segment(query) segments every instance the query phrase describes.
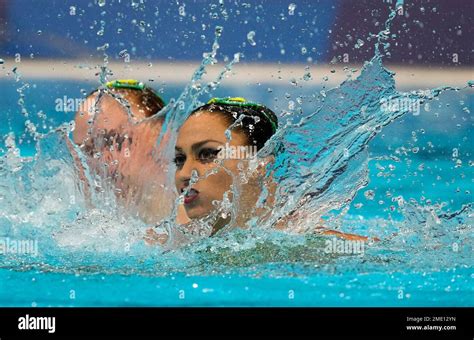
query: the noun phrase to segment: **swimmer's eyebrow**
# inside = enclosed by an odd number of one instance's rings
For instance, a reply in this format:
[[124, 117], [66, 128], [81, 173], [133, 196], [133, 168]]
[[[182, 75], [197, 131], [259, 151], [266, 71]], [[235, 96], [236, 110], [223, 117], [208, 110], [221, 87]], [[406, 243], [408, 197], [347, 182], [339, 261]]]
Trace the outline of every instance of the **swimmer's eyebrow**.
[[[213, 142], [221, 144], [224, 142], [220, 141], [209, 139], [210, 140], [206, 140], [193, 144], [192, 147], [193, 151], [195, 151], [201, 147], [203, 145], [209, 142]], [[175, 151], [183, 152], [183, 149], [180, 147], [176, 146], [175, 149]]]

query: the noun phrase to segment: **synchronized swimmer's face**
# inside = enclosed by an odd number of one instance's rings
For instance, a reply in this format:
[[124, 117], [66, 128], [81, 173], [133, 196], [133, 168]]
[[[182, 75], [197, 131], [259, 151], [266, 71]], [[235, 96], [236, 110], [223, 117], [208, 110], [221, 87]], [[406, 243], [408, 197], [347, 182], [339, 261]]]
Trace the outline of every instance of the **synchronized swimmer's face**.
[[91, 170], [98, 172], [105, 176], [122, 181], [126, 178], [127, 183], [136, 182], [143, 168], [148, 164], [153, 162], [151, 155], [162, 125], [162, 120], [153, 120], [140, 123], [145, 117], [152, 115], [143, 104], [139, 102], [138, 96], [131, 92], [124, 91], [120, 94], [129, 102], [131, 115], [130, 117], [126, 108], [109, 94], [104, 94], [96, 104], [97, 93], [88, 97], [76, 115], [75, 126], [73, 133], [73, 141], [80, 146], [86, 155]]
[[96, 105], [97, 93], [90, 95], [81, 106], [75, 117], [75, 129], [73, 132], [73, 140], [77, 145], [81, 145], [90, 141], [97, 135], [113, 132], [122, 131], [129, 125], [130, 121], [135, 122], [141, 121], [148, 116], [146, 109], [143, 104], [139, 102], [138, 98], [130, 92], [124, 92], [120, 94], [127, 100], [130, 106], [131, 117], [130, 118], [125, 107], [110, 95], [104, 94]]
[[184, 206], [188, 217], [192, 219], [207, 216], [214, 208], [213, 201], [223, 201], [224, 193], [230, 190], [233, 182], [232, 175], [238, 176], [238, 165], [241, 160], [235, 159], [228, 159], [223, 161], [222, 166], [215, 162], [220, 149], [227, 143], [231, 146], [244, 146], [247, 142], [247, 138], [243, 132], [232, 131], [230, 143], [224, 134], [228, 127], [228, 123], [218, 114], [206, 112], [197, 112], [188, 118], [179, 131], [176, 144], [175, 155], [176, 170], [175, 181], [177, 192], [181, 195], [189, 185], [193, 170], [200, 179], [195, 183], [184, 197]]
[[[122, 196], [128, 200], [130, 194], [134, 195], [138, 192], [142, 193], [139, 210], [140, 215], [145, 219], [152, 221], [156, 220], [156, 215], [162, 217], [167, 208], [163, 204], [169, 197], [169, 193], [165, 191], [158, 185], [164, 181], [163, 167], [156, 161], [155, 156], [162, 146], [155, 144], [162, 129], [163, 119], [158, 117], [149, 117], [157, 114], [141, 101], [140, 97], [131, 91], [120, 91], [123, 98], [127, 100], [130, 106], [131, 117], [122, 104], [108, 94], [103, 95], [98, 103], [96, 103], [96, 94], [89, 96], [77, 113], [75, 121], [76, 127], [73, 133], [73, 140], [86, 153], [89, 169], [96, 174], [112, 179], [118, 195]], [[179, 207], [177, 219], [178, 223], [185, 223], [189, 221], [182, 207]], [[163, 142], [167, 141], [169, 137], [165, 134]]]

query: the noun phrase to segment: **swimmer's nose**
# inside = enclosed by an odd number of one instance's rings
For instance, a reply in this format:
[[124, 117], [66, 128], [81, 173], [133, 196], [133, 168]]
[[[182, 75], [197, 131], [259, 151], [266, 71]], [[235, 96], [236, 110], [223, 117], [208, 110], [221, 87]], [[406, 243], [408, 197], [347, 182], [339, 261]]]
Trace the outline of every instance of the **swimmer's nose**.
[[185, 187], [188, 186], [193, 173], [193, 172], [197, 172], [198, 177], [199, 176], [199, 172], [196, 166], [196, 162], [191, 159], [187, 159], [184, 163], [182, 167], [178, 171], [177, 176], [178, 174], [179, 183], [180, 181], [181, 185]]
[[190, 181], [191, 180], [187, 179], [183, 181], [182, 184], [180, 191], [180, 193], [184, 191], [185, 188], [189, 186]]

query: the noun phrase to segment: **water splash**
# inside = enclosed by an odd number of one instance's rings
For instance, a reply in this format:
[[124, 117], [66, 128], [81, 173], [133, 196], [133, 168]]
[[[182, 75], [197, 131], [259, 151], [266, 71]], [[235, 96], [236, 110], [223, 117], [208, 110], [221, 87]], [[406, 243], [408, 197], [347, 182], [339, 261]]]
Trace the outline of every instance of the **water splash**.
[[[265, 214], [246, 222], [246, 230], [227, 228], [210, 238], [209, 220], [178, 227], [174, 219], [176, 204], [169, 216], [157, 216], [164, 233], [169, 234], [166, 246], [147, 247], [142, 240], [148, 224], [127, 213], [117, 201], [113, 190], [99, 179], [91, 176], [86, 179], [92, 188], [101, 188], [92, 192], [92, 209], [84, 198], [84, 187], [75, 167], [75, 154], [86, 170], [87, 163], [77, 148], [68, 142], [67, 136], [72, 128], [67, 124], [44, 135], [36, 134], [37, 154], [29, 158], [21, 157], [12, 134], [6, 137], [7, 152], [0, 159], [1, 236], [20, 239], [35, 237], [41, 241], [38, 258], [9, 256], [2, 258], [1, 267], [76, 272], [118, 272], [127, 274], [158, 275], [179, 271], [202, 274], [233, 268], [253, 268], [274, 262], [306, 264], [312, 270], [342, 270], [362, 265], [393, 270], [410, 267], [416, 270], [436, 269], [441, 264], [448, 264], [455, 254], [459, 266], [468, 265], [472, 241], [472, 210], [469, 205], [456, 212], [447, 213], [442, 206], [425, 206], [400, 199], [404, 221], [368, 221], [377, 226], [384, 224], [393, 231], [388, 236], [376, 234], [383, 241], [368, 243], [363, 262], [358, 256], [330, 254], [324, 251], [329, 238], [315, 233], [322, 222], [336, 230], [348, 220], [347, 209], [357, 193], [369, 183], [367, 146], [383, 128], [408, 113], [410, 108], [400, 106], [393, 110], [387, 108], [387, 102], [409, 101], [422, 103], [433, 100], [446, 91], [460, 91], [458, 88], [442, 87], [426, 91], [400, 92], [396, 90], [393, 72], [385, 68], [382, 62], [389, 48], [390, 25], [396, 14], [392, 10], [383, 30], [376, 35], [375, 56], [366, 63], [357, 79], [349, 79], [336, 88], [314, 95], [313, 110], [296, 123], [288, 121], [260, 152], [259, 157], [273, 155], [275, 161], [267, 168], [267, 179], [277, 182], [276, 200], [271, 206], [267, 201], [268, 190], [264, 185], [256, 209], [267, 210]], [[206, 83], [203, 79], [208, 67], [216, 64], [222, 27], [215, 27], [215, 38], [211, 51], [203, 55], [203, 61], [180, 96], [159, 114], [166, 118], [156, 145], [161, 145], [158, 158], [167, 177], [161, 180], [163, 187], [173, 187], [172, 169], [169, 165], [172, 158], [177, 129], [200, 103], [199, 97], [213, 93], [241, 56], [237, 53], [215, 80]], [[111, 94], [105, 85], [111, 72], [108, 68], [107, 44], [97, 49], [104, 52], [104, 62], [98, 75], [100, 86], [98, 98], [107, 92], [118, 100], [131, 116], [129, 104], [119, 95]], [[234, 217], [239, 215], [239, 205], [225, 198], [221, 207]], [[236, 185], [232, 194], [238, 200], [244, 189]], [[286, 232], [272, 230], [281, 221], [285, 222]], [[230, 225], [243, 227], [235, 217]], [[175, 203], [176, 195], [171, 195], [170, 202]], [[255, 43], [253, 34], [248, 43]], [[332, 217], [333, 210], [341, 212]]]

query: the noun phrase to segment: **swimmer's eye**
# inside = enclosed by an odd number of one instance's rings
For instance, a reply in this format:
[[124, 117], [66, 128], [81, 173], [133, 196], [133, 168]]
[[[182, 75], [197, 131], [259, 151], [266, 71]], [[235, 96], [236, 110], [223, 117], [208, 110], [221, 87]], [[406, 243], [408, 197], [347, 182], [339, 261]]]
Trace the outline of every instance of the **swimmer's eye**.
[[178, 154], [174, 157], [173, 161], [179, 169], [180, 168], [185, 164], [186, 158], [183, 154]]
[[198, 160], [203, 163], [206, 163], [214, 161], [220, 151], [220, 149], [209, 148], [205, 148], [201, 150], [198, 155]]

